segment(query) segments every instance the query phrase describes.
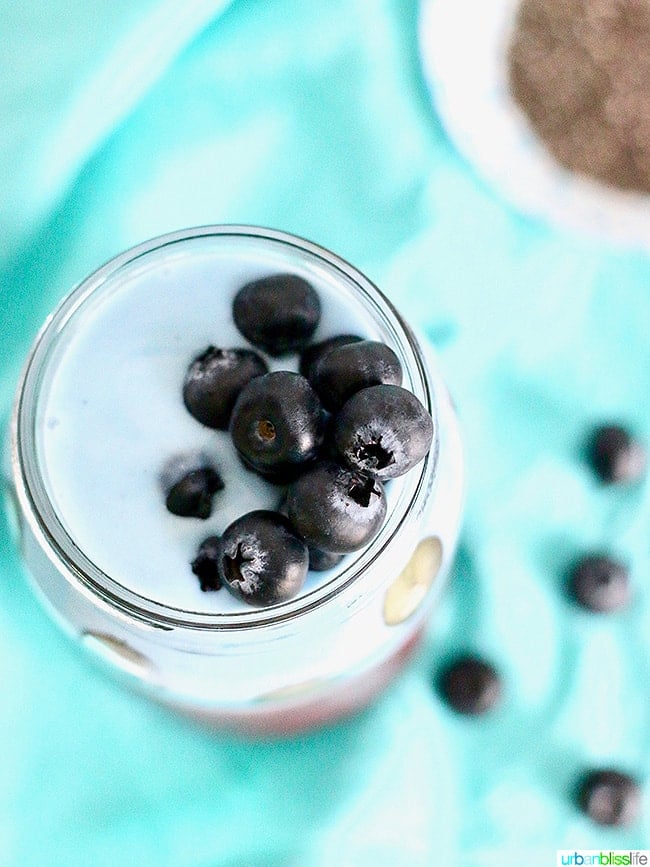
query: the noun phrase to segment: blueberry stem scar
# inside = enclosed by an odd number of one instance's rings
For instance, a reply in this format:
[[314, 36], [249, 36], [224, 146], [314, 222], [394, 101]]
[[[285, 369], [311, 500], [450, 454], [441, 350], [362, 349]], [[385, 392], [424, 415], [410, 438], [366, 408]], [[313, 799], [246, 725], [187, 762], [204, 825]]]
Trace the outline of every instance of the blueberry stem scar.
[[257, 429], [258, 434], [262, 440], [269, 441], [269, 442], [274, 440], [276, 436], [275, 426], [270, 420], [262, 420], [258, 422]]
[[384, 448], [381, 443], [382, 438], [381, 436], [375, 441], [365, 442], [359, 437], [354, 450], [356, 458], [368, 469], [382, 469], [394, 463], [394, 457], [392, 452]]
[[365, 478], [358, 476], [351, 481], [348, 491], [350, 497], [362, 507], [367, 507], [370, 503], [372, 495], [378, 495], [378, 491], [376, 490], [374, 481], [371, 477]]
[[223, 560], [223, 565], [227, 580], [231, 583], [240, 583], [246, 580], [242, 574], [241, 570], [241, 566], [252, 561], [254, 557], [246, 556], [243, 552], [241, 543], [237, 545], [234, 556], [225, 554]]

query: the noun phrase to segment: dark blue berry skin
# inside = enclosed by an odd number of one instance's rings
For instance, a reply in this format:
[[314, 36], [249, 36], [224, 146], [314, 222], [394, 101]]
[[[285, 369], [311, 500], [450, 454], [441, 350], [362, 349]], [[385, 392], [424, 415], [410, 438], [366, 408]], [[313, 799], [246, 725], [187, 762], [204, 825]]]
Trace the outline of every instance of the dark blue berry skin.
[[364, 388], [383, 384], [402, 385], [402, 369], [399, 359], [393, 350], [382, 342], [365, 340], [334, 348], [323, 356], [312, 368], [310, 382], [318, 394], [325, 409], [331, 412], [337, 412], [352, 395]]
[[299, 372], [308, 379], [311, 379], [312, 370], [319, 361], [332, 350], [341, 346], [361, 341], [363, 339], [356, 335], [344, 334], [332, 337], [320, 342], [308, 345], [301, 354], [299, 365]]
[[640, 815], [642, 789], [637, 780], [625, 773], [612, 769], [601, 769], [588, 772], [580, 782], [577, 795], [578, 805], [583, 812], [596, 823], [603, 826], [616, 827], [628, 826], [634, 824]]
[[[308, 546], [309, 562], [309, 570], [317, 572], [326, 571], [333, 568], [339, 564], [345, 555], [341, 554], [323, 551], [313, 547]], [[278, 512], [288, 518], [287, 498], [286, 492], [277, 508]]]
[[219, 545], [220, 539], [216, 536], [210, 536], [203, 541], [200, 546], [196, 557], [191, 564], [192, 572], [198, 577], [200, 584], [201, 591], [215, 591], [220, 589], [222, 584], [219, 574], [218, 566], [219, 556]]
[[292, 274], [275, 274], [248, 283], [237, 292], [233, 304], [233, 318], [238, 329], [253, 345], [275, 357], [302, 350], [308, 344], [320, 321], [321, 307], [319, 297], [311, 285], [304, 279]]
[[502, 692], [501, 680], [497, 671], [492, 665], [475, 656], [467, 655], [457, 659], [443, 670], [440, 676], [438, 685], [439, 691], [447, 704], [459, 713], [473, 716], [482, 714], [493, 708], [500, 700]]
[[233, 595], [250, 605], [264, 607], [287, 601], [298, 594], [302, 587], [307, 574], [309, 559], [307, 546], [296, 534], [288, 519], [276, 512], [258, 510], [246, 514], [236, 520], [226, 529], [219, 542], [218, 570], [221, 581]]
[[618, 425], [604, 425], [594, 430], [589, 447], [589, 458], [595, 472], [604, 483], [611, 484], [619, 484], [632, 483], [643, 478], [646, 469], [647, 457], [644, 447], [624, 428]]
[[252, 350], [244, 349], [222, 349], [211, 346], [194, 359], [188, 368], [183, 387], [183, 399], [186, 407], [193, 417], [206, 426], [227, 431], [233, 406], [240, 392], [250, 380], [269, 371], [267, 365], [262, 357]]
[[282, 481], [295, 475], [303, 466], [316, 457], [324, 437], [324, 417], [319, 399], [305, 378], [299, 374], [288, 371], [276, 371], [252, 380], [239, 395], [232, 413], [230, 430], [233, 442], [241, 457], [248, 466], [272, 481]]
[[224, 488], [224, 484], [218, 473], [211, 466], [192, 470], [184, 475], [169, 488], [166, 498], [166, 509], [177, 516], [198, 518], [204, 520], [211, 516], [212, 508], [212, 501], [214, 494]]
[[370, 476], [354, 471], [335, 462], [325, 460], [316, 464], [300, 476], [288, 489], [286, 504], [287, 513], [292, 525], [309, 546], [326, 552], [347, 553], [358, 550], [370, 542], [378, 532], [386, 516], [386, 497], [382, 484]]
[[335, 418], [334, 425], [334, 442], [338, 452], [349, 466], [360, 471], [370, 473], [383, 480], [400, 476], [407, 472], [425, 457], [431, 446], [433, 435], [433, 423], [430, 415], [415, 396], [410, 391], [395, 385], [379, 385], [363, 389], [352, 396], [344, 405]]
[[581, 606], [593, 612], [610, 613], [625, 607], [629, 600], [630, 593], [629, 572], [625, 565], [605, 555], [590, 555], [581, 559], [572, 569], [569, 581], [569, 593]]
[[322, 551], [313, 547], [309, 547], [309, 570], [318, 572], [330, 570], [340, 563], [345, 555], [335, 553]]

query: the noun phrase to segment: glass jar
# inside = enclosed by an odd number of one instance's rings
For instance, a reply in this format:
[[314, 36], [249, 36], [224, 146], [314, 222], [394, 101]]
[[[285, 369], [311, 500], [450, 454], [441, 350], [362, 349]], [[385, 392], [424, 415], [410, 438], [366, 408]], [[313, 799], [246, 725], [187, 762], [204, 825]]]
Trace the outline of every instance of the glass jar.
[[[462, 503], [462, 454], [455, 415], [446, 389], [432, 359], [391, 304], [366, 277], [331, 252], [287, 233], [247, 226], [215, 226], [176, 232], [147, 242], [114, 258], [75, 288], [48, 319], [33, 346], [20, 381], [12, 420], [11, 469], [20, 548], [33, 584], [49, 611], [74, 641], [136, 689], [161, 702], [201, 720], [245, 732], [282, 734], [329, 722], [365, 706], [391, 680], [416, 647], [448, 571], [456, 543]], [[428, 456], [401, 480], [394, 480], [387, 519], [377, 536], [363, 551], [347, 557], [341, 568], [310, 584], [300, 596], [271, 608], [219, 611], [185, 609], [129, 588], [129, 577], [108, 574], [88, 555], [82, 532], [62, 516], [44, 442], [48, 423], [44, 410], [55, 373], [66, 357], [70, 342], [103, 317], [103, 305], [147, 275], [166, 275], [172, 263], [247, 257], [268, 269], [314, 274], [345, 309], [347, 304], [372, 326], [371, 331], [395, 350], [404, 369], [404, 383], [433, 415], [434, 441]]]

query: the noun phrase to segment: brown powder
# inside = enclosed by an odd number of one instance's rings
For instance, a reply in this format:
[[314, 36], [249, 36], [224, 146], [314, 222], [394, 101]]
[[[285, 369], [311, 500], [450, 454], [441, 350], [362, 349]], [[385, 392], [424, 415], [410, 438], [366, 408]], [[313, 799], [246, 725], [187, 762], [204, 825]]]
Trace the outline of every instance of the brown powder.
[[522, 0], [516, 19], [514, 33], [508, 56], [509, 76], [512, 93], [548, 150], [566, 168], [598, 179], [619, 188], [650, 192], [650, 0]]

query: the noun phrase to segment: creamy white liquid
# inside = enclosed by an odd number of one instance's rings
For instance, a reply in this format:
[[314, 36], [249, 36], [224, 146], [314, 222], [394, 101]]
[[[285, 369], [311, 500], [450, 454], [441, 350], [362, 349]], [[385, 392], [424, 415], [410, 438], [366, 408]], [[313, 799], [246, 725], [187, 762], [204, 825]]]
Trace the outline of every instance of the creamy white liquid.
[[[227, 348], [248, 345], [232, 322], [231, 307], [235, 292], [248, 281], [288, 269], [310, 281], [320, 295], [323, 311], [315, 341], [347, 331], [382, 340], [378, 327], [360, 303], [340, 288], [348, 279], [303, 253], [292, 252], [289, 260], [280, 247], [262, 240], [229, 238], [223, 246], [192, 241], [142, 258], [109, 279], [109, 283], [80, 308], [68, 324], [48, 367], [38, 419], [38, 453], [48, 492], [63, 525], [74, 541], [99, 568], [129, 590], [162, 604], [187, 611], [225, 613], [248, 609], [225, 589], [203, 593], [189, 566], [203, 538], [220, 534], [235, 518], [253, 509], [278, 507], [283, 491], [242, 468], [228, 434], [204, 427], [184, 409], [181, 386], [191, 360], [210, 344]], [[198, 451], [208, 454], [225, 482], [225, 489], [214, 496], [212, 517], [206, 520], [174, 516], [167, 511], [160, 474], [171, 457]], [[297, 369], [297, 355], [277, 360], [266, 359], [271, 369]], [[309, 573], [304, 592], [333, 577], [337, 569], [327, 573]], [[390, 500], [398, 495], [399, 480], [391, 485]]]

